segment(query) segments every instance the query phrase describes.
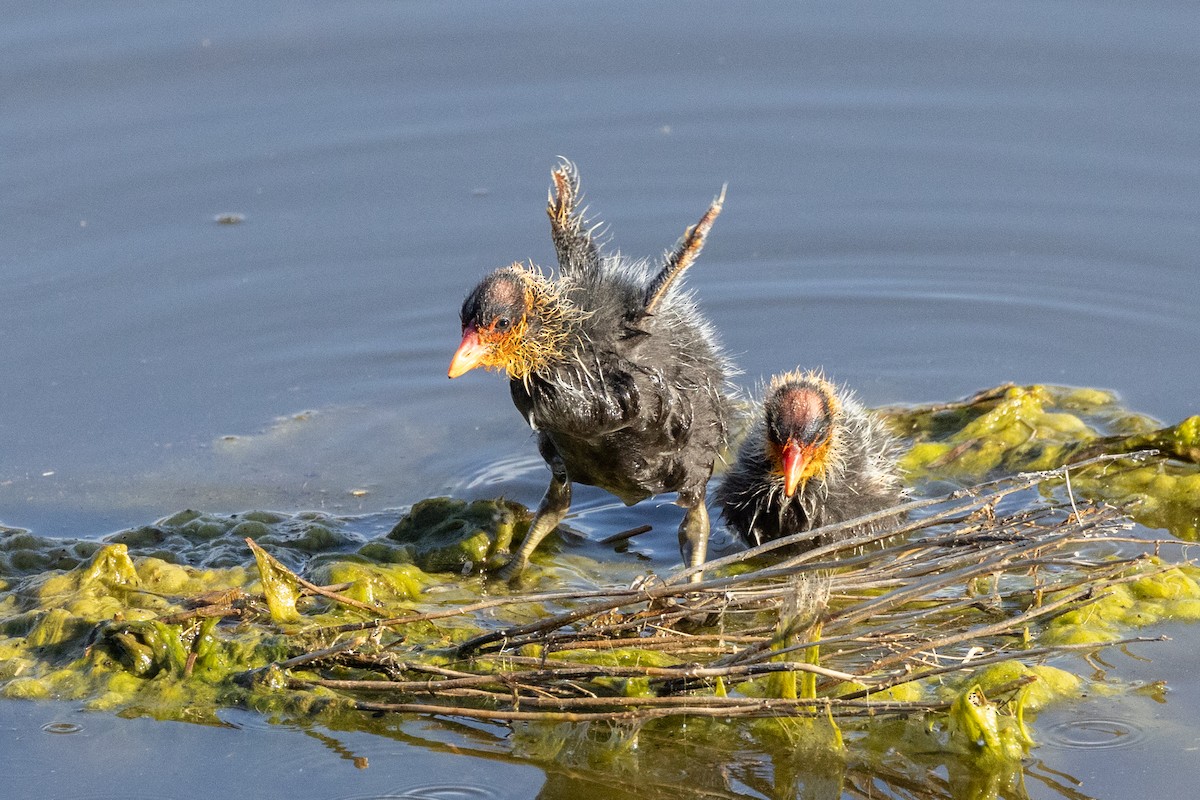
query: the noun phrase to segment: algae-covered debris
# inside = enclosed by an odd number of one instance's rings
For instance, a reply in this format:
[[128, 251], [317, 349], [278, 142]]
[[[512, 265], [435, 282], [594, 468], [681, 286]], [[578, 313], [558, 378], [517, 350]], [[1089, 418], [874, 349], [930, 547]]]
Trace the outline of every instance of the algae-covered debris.
[[1174, 426], [1164, 427], [1154, 419], [1125, 410], [1112, 394], [1096, 390], [1041, 385], [996, 387], [958, 402], [921, 407], [883, 409], [896, 434], [907, 437], [912, 445], [901, 463], [913, 483], [952, 481], [965, 486], [995, 475], [1056, 468], [1103, 454], [1157, 452], [1158, 458], [1104, 464], [1071, 473], [1071, 490], [1078, 496], [1129, 506], [1134, 519], [1149, 527], [1168, 529], [1176, 537], [1195, 542], [1200, 534], [1200, 416], [1191, 417]]
[[[1047, 704], [1098, 687], [1072, 672], [1072, 653], [1135, 640], [1156, 622], [1200, 618], [1200, 572], [1128, 541], [1130, 525], [1120, 506], [1182, 535], [1195, 530], [1195, 422], [1167, 428], [1126, 410], [1104, 392], [1039, 386], [998, 388], [958, 403], [886, 412], [895, 427], [913, 443], [905, 462], [916, 496], [905, 524], [797, 553], [782, 541], [713, 561], [703, 582], [643, 575], [629, 560], [594, 561], [576, 552], [540, 561], [533, 573], [547, 591], [526, 596], [486, 577], [525, 532], [530, 513], [517, 503], [436, 498], [421, 501], [398, 520], [381, 515], [361, 519], [264, 511], [222, 516], [187, 511], [99, 540], [48, 540], [24, 531], [0, 528], [0, 696], [74, 699], [103, 710], [213, 723], [222, 708], [237, 705], [275, 715], [318, 716], [343, 728], [378, 730], [389, 713], [456, 716], [512, 725], [514, 752], [586, 766], [636, 764], [645, 744], [687, 728], [689, 741], [719, 747], [745, 741], [776, 755], [783, 785], [795, 758], [825, 767], [832, 786], [857, 762], [927, 763], [935, 752], [956, 785], [1000, 786], [1037, 739], [1032, 717]], [[1166, 454], [1134, 461], [1120, 455], [1149, 448]], [[933, 488], [993, 482], [944, 496]]]
[[[97, 541], [48, 540], [14, 528], [0, 531], [0, 694], [8, 697], [81, 699], [98, 708], [149, 713], [161, 717], [210, 721], [223, 705], [238, 704], [264, 709], [308, 704], [312, 692], [269, 692], [260, 685], [242, 686], [233, 677], [284, 660], [322, 636], [311, 631], [325, 624], [411, 611], [422, 593], [445, 583], [442, 579], [394, 556], [377, 563], [353, 552], [371, 542], [388, 547], [386, 535], [370, 540], [351, 521], [314, 513], [290, 515], [264, 511], [218, 517], [189, 510]], [[514, 504], [481, 502], [445, 505], [446, 514], [408, 515], [402, 523], [413, 545], [420, 547], [422, 523], [435, 535], [460, 522], [460, 511], [492, 542], [511, 533]], [[448, 635], [434, 625], [404, 633], [407, 639], [438, 645]], [[449, 600], [478, 595], [478, 587], [445, 588], [438, 596]], [[300, 577], [291, 567], [308, 570], [325, 589]], [[457, 572], [461, 564], [441, 561]], [[322, 692], [324, 704], [337, 700]]]
[[431, 498], [417, 503], [405, 517], [398, 522], [383, 541], [372, 542], [363, 548], [362, 554], [377, 560], [409, 562], [428, 572], [470, 572], [504, 563], [514, 542], [519, 544], [528, 528], [530, 514], [521, 504], [503, 500], [467, 502], [450, 498]]
[[[267, 553], [259, 547], [252, 548], [259, 574], [261, 588], [273, 622], [279, 623], [300, 621], [301, 615], [296, 607], [300, 596], [300, 585], [295, 575], [284, 568]], [[248, 543], [254, 541], [247, 538]]]
[[1132, 575], [1133, 580], [1106, 588], [1086, 605], [1069, 610], [1050, 621], [1040, 638], [1042, 642], [1056, 644], [1074, 644], [1082, 642], [1111, 641], [1118, 639], [1128, 630], [1163, 621], [1200, 622], [1200, 569], [1190, 564], [1170, 565], [1160, 564], [1156, 558], [1149, 562], [1157, 567]]
[[959, 402], [922, 407], [881, 409], [897, 434], [910, 438], [913, 444], [904, 459], [904, 467], [917, 476], [951, 477], [971, 483], [997, 471], [1014, 472], [1054, 468], [1103, 453], [1112, 454], [1156, 450], [1166, 456], [1195, 464], [1200, 453], [1200, 418], [1193, 417], [1175, 426], [1164, 428], [1154, 419], [1125, 410], [1110, 393], [1044, 385], [996, 387]]

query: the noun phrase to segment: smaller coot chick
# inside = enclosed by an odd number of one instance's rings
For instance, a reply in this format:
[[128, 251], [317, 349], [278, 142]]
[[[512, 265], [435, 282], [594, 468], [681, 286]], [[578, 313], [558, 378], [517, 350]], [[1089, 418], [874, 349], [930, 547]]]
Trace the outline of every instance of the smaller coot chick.
[[[879, 418], [864, 408], [848, 391], [839, 389], [817, 373], [796, 370], [773, 377], [736, 459], [716, 491], [715, 498], [729, 527], [750, 546], [847, 520], [896, 505], [905, 499], [896, 463], [897, 445]], [[863, 529], [840, 531], [837, 538], [845, 538]]]

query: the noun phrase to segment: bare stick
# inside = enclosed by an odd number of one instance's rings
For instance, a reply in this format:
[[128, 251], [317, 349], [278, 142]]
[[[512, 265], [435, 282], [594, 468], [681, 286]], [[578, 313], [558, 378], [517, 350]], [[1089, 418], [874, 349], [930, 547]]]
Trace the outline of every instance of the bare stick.
[[648, 524], [644, 524], [630, 529], [613, 534], [598, 541], [600, 545], [607, 545], [626, 540], [653, 530], [652, 526]]

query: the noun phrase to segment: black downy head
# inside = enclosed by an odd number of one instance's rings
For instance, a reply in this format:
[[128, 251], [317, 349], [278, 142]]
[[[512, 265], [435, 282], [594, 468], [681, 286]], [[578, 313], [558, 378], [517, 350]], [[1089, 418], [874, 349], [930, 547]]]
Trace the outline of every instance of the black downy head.
[[500, 335], [505, 335], [526, 316], [528, 311], [527, 290], [520, 274], [512, 268], [505, 268], [494, 272], [487, 276], [468, 294], [463, 303], [460, 316], [464, 333], [470, 326], [480, 331], [488, 331]]
[[487, 276], [468, 294], [461, 307], [462, 341], [452, 360], [448, 373], [451, 379], [479, 366], [506, 370], [512, 358], [512, 352], [519, 349], [526, 330], [529, 310], [529, 294], [519, 268], [508, 267], [497, 270]]
[[486, 277], [467, 296], [460, 312], [463, 336], [462, 341], [452, 360], [448, 374], [452, 379], [478, 366], [506, 371], [510, 378], [523, 380], [561, 356], [573, 325], [580, 313], [562, 296], [559, 287], [535, 269], [516, 264], [497, 270]]
[[832, 385], [815, 375], [790, 373], [773, 380], [765, 405], [766, 445], [768, 458], [778, 473], [784, 477], [784, 495], [790, 498], [812, 477], [824, 475], [835, 436], [836, 419], [840, 410]]

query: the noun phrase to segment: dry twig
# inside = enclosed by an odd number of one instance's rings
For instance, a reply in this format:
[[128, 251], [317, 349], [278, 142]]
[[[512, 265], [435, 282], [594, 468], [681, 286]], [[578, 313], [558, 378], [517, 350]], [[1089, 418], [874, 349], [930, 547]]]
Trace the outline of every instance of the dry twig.
[[[998, 513], [1002, 500], [1064, 474], [1065, 468], [994, 481], [941, 497], [912, 501], [903, 507], [911, 516], [897, 528], [846, 538], [737, 575], [721, 572], [811, 537], [790, 537], [705, 564], [706, 580], [689, 584], [690, 570], [639, 587], [496, 597], [467, 605], [323, 629], [323, 634], [397, 627], [453, 617], [473, 618], [502, 606], [537, 603], [558, 605], [558, 612], [530, 623], [483, 632], [445, 652], [458, 661], [434, 666], [396, 651], [361, 651], [362, 639], [305, 656], [306, 669], [338, 668], [340, 675], [291, 680], [296, 688], [320, 686], [348, 695], [364, 711], [447, 715], [496, 721], [635, 721], [682, 714], [717, 717], [902, 715], [937, 710], [946, 704], [878, 702], [871, 695], [893, 686], [1017, 658], [1027, 664], [1057, 654], [1160, 639], [1151, 638], [1028, 648], [1026, 629], [1104, 596], [1120, 584], [1153, 575], [1140, 556], [1087, 555], [1086, 542], [1136, 542], [1122, 533], [1131, 525], [1118, 508], [1040, 499], [1014, 512]], [[802, 673], [820, 680], [816, 696], [798, 699], [727, 696], [720, 690], [777, 673]], [[798, 603], [800, 585], [820, 574], [821, 599]], [[705, 617], [720, 628], [688, 630]], [[367, 694], [387, 694], [395, 703], [362, 699]], [[1103, 456], [1070, 465], [1070, 470], [1109, 459]], [[637, 693], [625, 691], [630, 681], [644, 681]], [[819, 621], [820, 638], [803, 633]], [[629, 654], [615, 662], [610, 653]]]

